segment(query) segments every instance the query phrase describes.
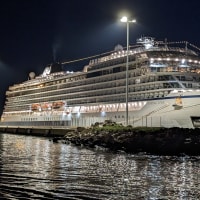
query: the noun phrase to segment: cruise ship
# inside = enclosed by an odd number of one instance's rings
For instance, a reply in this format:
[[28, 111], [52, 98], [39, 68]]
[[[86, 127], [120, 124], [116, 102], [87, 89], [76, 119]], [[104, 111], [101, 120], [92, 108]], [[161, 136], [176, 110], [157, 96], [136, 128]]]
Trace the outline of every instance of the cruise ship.
[[28, 126], [76, 127], [81, 126], [88, 127], [97, 122], [102, 122], [109, 120], [126, 125], [150, 127], [174, 127], [193, 128], [200, 127], [200, 65], [199, 48], [185, 41], [177, 42], [157, 41], [151, 37], [141, 37], [135, 44], [127, 49], [118, 44], [113, 51], [106, 54], [101, 54], [97, 57], [89, 61], [82, 71], [70, 72], [62, 69], [65, 63], [56, 63], [46, 66], [42, 74], [37, 76], [32, 71], [29, 75], [29, 79], [19, 84], [15, 84], [9, 87], [6, 93], [6, 100], [0, 124], [6, 126], [15, 126], [19, 127]]

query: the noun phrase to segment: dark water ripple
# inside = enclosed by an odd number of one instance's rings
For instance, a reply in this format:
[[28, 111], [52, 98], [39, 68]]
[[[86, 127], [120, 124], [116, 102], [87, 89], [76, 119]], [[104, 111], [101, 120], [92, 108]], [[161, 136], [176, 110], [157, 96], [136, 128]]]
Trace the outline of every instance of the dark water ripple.
[[6, 134], [0, 134], [0, 199], [8, 199], [12, 200], [25, 199], [56, 199], [85, 200], [114, 199], [118, 200], [123, 199], [152, 200], [161, 199], [166, 200], [171, 199], [192, 200], [200, 199], [200, 157], [188, 157], [190, 156], [175, 157], [142, 155], [129, 155], [121, 153], [115, 153], [105, 152], [101, 150], [95, 150], [80, 148], [65, 144], [53, 143], [46, 138], [31, 137]]

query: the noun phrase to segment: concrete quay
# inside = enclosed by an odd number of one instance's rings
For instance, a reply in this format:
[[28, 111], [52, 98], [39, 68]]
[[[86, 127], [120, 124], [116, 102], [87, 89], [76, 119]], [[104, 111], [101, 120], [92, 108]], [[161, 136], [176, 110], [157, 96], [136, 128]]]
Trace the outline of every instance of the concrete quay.
[[37, 126], [39, 127], [33, 127], [25, 126], [21, 127], [9, 126], [0, 126], [0, 133], [6, 133], [19, 134], [35, 136], [39, 136], [54, 137], [62, 137], [67, 134], [67, 133], [72, 131], [76, 129], [75, 128], [57, 127], [53, 127], [47, 126], [43, 127]]

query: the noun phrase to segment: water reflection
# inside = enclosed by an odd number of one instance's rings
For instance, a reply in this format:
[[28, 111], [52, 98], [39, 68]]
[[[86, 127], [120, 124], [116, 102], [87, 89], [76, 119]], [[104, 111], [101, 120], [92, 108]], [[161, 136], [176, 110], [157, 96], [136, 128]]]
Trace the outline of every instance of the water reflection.
[[116, 154], [102, 151], [103, 150], [93, 150], [71, 146], [64, 144], [57, 144], [53, 143], [46, 138], [28, 137], [15, 135], [3, 134], [0, 137], [0, 195], [6, 199], [25, 197], [29, 199], [126, 199], [198, 199], [200, 196], [200, 157], [168, 157], [141, 155], [129, 155], [121, 153]]

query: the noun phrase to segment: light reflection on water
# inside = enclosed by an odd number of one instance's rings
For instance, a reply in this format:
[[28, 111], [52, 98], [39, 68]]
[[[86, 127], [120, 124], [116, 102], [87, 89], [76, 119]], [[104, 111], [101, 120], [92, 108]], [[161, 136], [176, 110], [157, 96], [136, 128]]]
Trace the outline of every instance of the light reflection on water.
[[0, 134], [0, 197], [6, 199], [40, 199], [132, 199], [167, 199], [200, 199], [200, 157], [191, 157], [185, 156], [181, 157], [153, 156], [141, 154], [134, 155], [119, 153], [104, 152], [101, 150], [95, 150], [77, 147], [65, 144], [53, 143], [46, 138], [33, 137], [5, 134]]

